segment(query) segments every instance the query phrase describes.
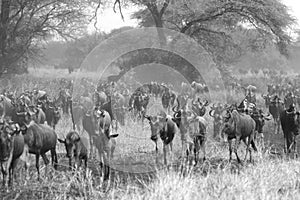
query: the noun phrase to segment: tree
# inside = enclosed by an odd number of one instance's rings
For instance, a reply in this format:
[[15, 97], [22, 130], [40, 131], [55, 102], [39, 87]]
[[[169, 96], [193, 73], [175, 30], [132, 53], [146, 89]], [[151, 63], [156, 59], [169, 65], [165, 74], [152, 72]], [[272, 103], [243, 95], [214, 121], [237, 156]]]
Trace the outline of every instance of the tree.
[[0, 14], [0, 78], [3, 74], [10, 73], [15, 73], [23, 68], [26, 69], [28, 59], [35, 58], [40, 52], [40, 50], [45, 41], [52, 37], [60, 37], [66, 39], [74, 38], [81, 35], [85, 31], [88, 20], [93, 17], [87, 12], [91, 7], [96, 5], [94, 1], [78, 0], [74, 1], [64, 0], [0, 0], [1, 13]]
[[[232, 79], [226, 68], [226, 64], [231, 64], [239, 58], [246, 52], [250, 50], [261, 51], [270, 44], [275, 44], [281, 54], [288, 56], [288, 46], [291, 42], [291, 38], [287, 31], [295, 21], [288, 12], [287, 7], [278, 0], [201, 0], [189, 0], [191, 1], [180, 0], [174, 1], [171, 5], [170, 1], [162, 1], [150, 0], [147, 2], [155, 3], [162, 2], [168, 5], [161, 17], [164, 25], [164, 27], [173, 29], [185, 34], [197, 40], [200, 45], [209, 52], [217, 65], [223, 76], [225, 83]], [[140, 25], [150, 26], [151, 22], [155, 26], [157, 25], [151, 11], [148, 7], [144, 7], [143, 9], [133, 15], [133, 17], [140, 19]], [[146, 1], [142, 1], [144, 5]]]

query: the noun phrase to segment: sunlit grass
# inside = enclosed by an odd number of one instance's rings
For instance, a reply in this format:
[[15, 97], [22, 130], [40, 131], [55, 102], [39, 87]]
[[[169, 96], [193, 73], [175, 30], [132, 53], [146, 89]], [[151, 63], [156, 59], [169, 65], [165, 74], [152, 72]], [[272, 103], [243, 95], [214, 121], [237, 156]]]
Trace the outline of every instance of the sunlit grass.
[[[24, 179], [23, 167], [24, 163], [20, 162], [17, 168], [17, 178], [14, 182], [14, 186], [8, 193], [3, 190], [0, 194], [0, 199], [95, 199], [231, 199], [299, 199], [300, 183], [300, 163], [298, 159], [293, 160], [282, 157], [283, 147], [283, 134], [274, 135], [273, 121], [267, 122], [264, 130], [265, 134], [266, 150], [253, 153], [254, 163], [245, 162], [242, 166], [236, 162], [234, 154], [232, 163], [228, 162], [229, 154], [227, 145], [212, 139], [212, 120], [206, 113], [205, 118], [209, 121], [207, 145], [206, 146], [207, 160], [199, 162], [197, 166], [189, 168], [180, 168], [179, 164], [182, 160], [180, 134], [176, 134], [173, 146], [173, 158], [170, 162], [171, 166], [168, 170], [162, 166], [162, 144], [159, 140], [158, 166], [155, 160], [156, 156], [154, 143], [150, 139], [150, 128], [146, 119], [143, 124], [135, 121], [128, 116], [126, 118], [126, 126], [118, 128], [119, 135], [116, 139], [117, 145], [111, 165], [112, 172], [110, 181], [103, 183], [100, 173], [100, 165], [97, 157], [90, 159], [87, 172], [80, 170], [72, 172], [68, 170], [68, 162], [65, 156], [65, 150], [63, 144], [58, 144], [57, 149], [59, 156], [59, 170], [55, 170], [49, 165], [47, 174], [45, 174], [45, 168], [41, 159], [41, 181], [37, 181], [34, 157], [32, 154], [30, 161], [31, 165], [28, 180]], [[19, 76], [10, 82], [11, 87], [19, 90], [33, 88], [40, 84], [54, 94], [57, 95], [57, 85], [51, 83], [52, 79], [62, 77], [75, 78], [75, 74], [69, 75], [66, 70], [57, 71], [46, 69], [38, 69], [32, 74]], [[56, 132], [59, 138], [63, 138], [72, 128], [71, 119], [64, 116], [59, 122], [56, 128]], [[89, 138], [87, 132], [80, 134], [89, 150]], [[158, 112], [160, 108], [152, 101], [153, 107], [149, 111], [150, 115]], [[210, 95], [219, 101], [224, 102], [218, 92], [212, 91]], [[242, 144], [238, 152], [243, 160], [245, 153], [245, 145]], [[259, 97], [259, 104], [263, 109], [263, 100]], [[243, 94], [234, 98], [239, 101]], [[247, 75], [247, 80], [252, 78]], [[80, 74], [83, 78], [86, 74]], [[204, 156], [200, 152], [200, 158]], [[263, 82], [257, 83], [263, 85]]]

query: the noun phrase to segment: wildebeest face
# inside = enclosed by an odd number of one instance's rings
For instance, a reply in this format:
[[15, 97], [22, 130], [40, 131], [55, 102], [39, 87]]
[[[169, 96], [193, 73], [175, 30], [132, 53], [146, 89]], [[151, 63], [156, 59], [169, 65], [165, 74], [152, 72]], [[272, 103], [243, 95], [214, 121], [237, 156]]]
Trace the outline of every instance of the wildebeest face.
[[295, 125], [294, 130], [294, 132], [297, 136], [300, 132], [300, 113], [298, 112], [297, 111], [294, 115]]
[[13, 148], [13, 135], [17, 129], [18, 126], [16, 125], [10, 125], [4, 122], [0, 126], [1, 126], [0, 131], [0, 161], [7, 161], [10, 155]]
[[156, 141], [157, 141], [158, 137], [158, 134], [159, 136], [161, 129], [162, 131], [166, 124], [166, 118], [162, 116], [145, 116], [145, 118], [149, 120], [149, 122], [151, 129], [151, 140]]
[[73, 157], [73, 155], [75, 148], [75, 143], [79, 141], [81, 139], [79, 138], [75, 139], [75, 141], [73, 141], [68, 138], [67, 138], [64, 140], [58, 139], [59, 142], [64, 144], [65, 145], [66, 153], [66, 157], [71, 158]]

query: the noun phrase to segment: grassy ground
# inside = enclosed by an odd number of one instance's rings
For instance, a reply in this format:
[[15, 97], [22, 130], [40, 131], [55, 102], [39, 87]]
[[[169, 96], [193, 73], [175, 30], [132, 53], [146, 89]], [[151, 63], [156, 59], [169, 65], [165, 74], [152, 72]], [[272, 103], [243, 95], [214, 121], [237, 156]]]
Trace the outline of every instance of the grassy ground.
[[[254, 153], [254, 163], [245, 162], [241, 165], [237, 164], [235, 159], [229, 164], [228, 159], [228, 145], [212, 140], [212, 123], [210, 117], [206, 115], [209, 124], [207, 146], [207, 160], [194, 167], [181, 169], [178, 164], [182, 160], [180, 152], [181, 146], [179, 133], [175, 136], [173, 156], [171, 161], [172, 165], [169, 169], [162, 167], [162, 144], [159, 142], [159, 160], [157, 166], [155, 160], [154, 144], [150, 139], [150, 131], [148, 123], [135, 122], [128, 118], [125, 126], [118, 129], [119, 136], [116, 138], [117, 146], [111, 166], [112, 170], [110, 181], [103, 183], [100, 176], [98, 157], [89, 160], [87, 172], [78, 171], [72, 172], [67, 169], [68, 163], [65, 154], [64, 148], [60, 143], [57, 148], [59, 155], [59, 167], [57, 171], [49, 165], [47, 175], [41, 160], [41, 168], [42, 180], [38, 181], [34, 164], [34, 156], [31, 157], [30, 175], [26, 181], [22, 172], [24, 163], [19, 163], [17, 171], [17, 178], [14, 183], [14, 187], [7, 192], [1, 188], [0, 199], [122, 199], [248, 199], [300, 199], [300, 163], [298, 159], [289, 159], [283, 156], [283, 134], [274, 135], [273, 127], [273, 121], [268, 121], [264, 129], [266, 150]], [[71, 119], [65, 117], [59, 122], [56, 131], [60, 139], [71, 130]], [[245, 146], [241, 145], [239, 153], [243, 159], [245, 152]], [[81, 133], [87, 144], [88, 138], [86, 133]], [[157, 109], [155, 102], [152, 102], [153, 110]]]

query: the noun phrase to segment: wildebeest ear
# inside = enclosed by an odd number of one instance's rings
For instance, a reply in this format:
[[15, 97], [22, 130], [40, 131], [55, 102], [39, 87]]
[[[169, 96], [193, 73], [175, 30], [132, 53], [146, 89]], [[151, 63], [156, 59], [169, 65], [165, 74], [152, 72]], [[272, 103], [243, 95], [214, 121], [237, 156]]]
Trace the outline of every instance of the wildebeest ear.
[[113, 138], [118, 137], [119, 134], [113, 134], [115, 135], [110, 135], [109, 138]]
[[65, 143], [65, 140], [62, 140], [58, 138], [58, 141], [61, 143]]
[[78, 137], [73, 141], [78, 142], [80, 141], [80, 137]]

